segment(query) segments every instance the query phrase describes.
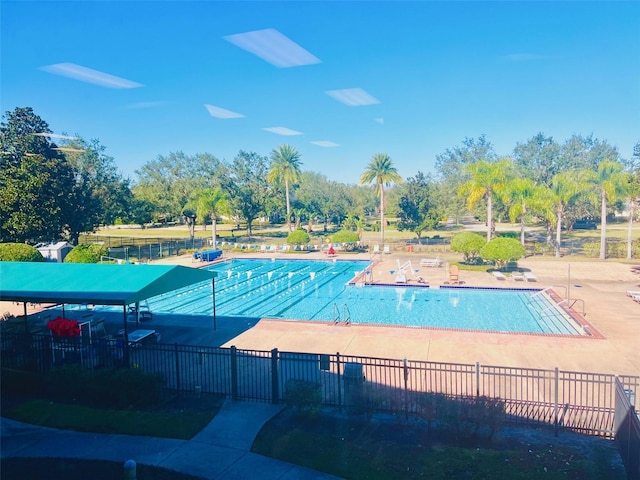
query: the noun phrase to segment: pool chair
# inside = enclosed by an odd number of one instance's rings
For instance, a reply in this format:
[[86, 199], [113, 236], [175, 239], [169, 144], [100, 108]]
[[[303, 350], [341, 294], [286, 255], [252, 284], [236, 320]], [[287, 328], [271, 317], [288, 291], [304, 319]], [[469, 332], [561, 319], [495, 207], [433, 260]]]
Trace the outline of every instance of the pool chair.
[[640, 296], [640, 290], [627, 290], [626, 295], [633, 298], [635, 296]]
[[513, 272], [511, 276], [511, 278], [515, 281], [524, 281], [525, 279], [524, 275], [522, 273], [518, 272]]
[[640, 295], [634, 295], [631, 297], [636, 303], [640, 303]]
[[385, 254], [391, 254], [389, 245], [384, 245], [383, 252]]
[[379, 254], [380, 252], [379, 245], [377, 244], [375, 244], [373, 250], [373, 254]]
[[493, 277], [497, 280], [501, 280], [503, 281], [507, 279], [507, 277], [502, 273], [498, 271], [493, 271], [492, 273]]
[[537, 278], [533, 273], [529, 272], [522, 273], [527, 282], [537, 282]]
[[439, 256], [435, 258], [422, 258], [420, 261], [420, 266], [425, 267], [431, 267], [435, 268], [440, 267], [443, 265], [444, 261]]
[[454, 284], [458, 284], [460, 283], [459, 276], [459, 267], [456, 265], [451, 265], [449, 269], [449, 283]]

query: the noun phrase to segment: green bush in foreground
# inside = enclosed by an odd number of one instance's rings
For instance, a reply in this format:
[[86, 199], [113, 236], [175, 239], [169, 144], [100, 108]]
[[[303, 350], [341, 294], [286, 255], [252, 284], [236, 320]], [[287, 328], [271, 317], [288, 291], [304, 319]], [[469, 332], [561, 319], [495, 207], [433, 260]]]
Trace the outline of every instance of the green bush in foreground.
[[452, 238], [450, 247], [451, 251], [456, 252], [463, 253], [464, 262], [470, 264], [477, 263], [479, 253], [486, 243], [486, 241], [484, 237], [476, 233], [470, 232], [463, 232], [456, 235]]
[[98, 263], [101, 259], [102, 256], [108, 256], [108, 249], [102, 245], [92, 244], [80, 244], [73, 248], [64, 259], [64, 263]]
[[310, 238], [307, 232], [300, 230], [295, 230], [289, 234], [286, 240], [287, 244], [292, 245], [305, 245], [310, 242]]
[[95, 371], [72, 365], [53, 369], [49, 374], [46, 380], [49, 395], [56, 400], [66, 402], [76, 402], [93, 407], [108, 408], [147, 407], [159, 404], [164, 381], [159, 374], [149, 374], [135, 368], [108, 369]]
[[299, 413], [303, 412], [316, 413], [321, 409], [322, 399], [321, 385], [317, 383], [294, 379], [286, 381], [285, 390], [285, 402]]
[[526, 255], [526, 249], [517, 239], [502, 237], [498, 237], [489, 242], [480, 250], [479, 254], [482, 259], [486, 261], [493, 261], [498, 268], [503, 268], [511, 262], [516, 261]]
[[40, 252], [35, 247], [21, 243], [0, 243], [0, 261], [31, 262], [44, 262], [44, 258]]

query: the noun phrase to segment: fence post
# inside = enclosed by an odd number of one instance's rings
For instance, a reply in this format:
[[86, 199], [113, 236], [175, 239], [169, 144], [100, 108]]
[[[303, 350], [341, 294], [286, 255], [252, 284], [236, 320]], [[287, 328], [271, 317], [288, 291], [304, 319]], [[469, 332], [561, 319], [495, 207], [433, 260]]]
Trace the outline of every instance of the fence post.
[[272, 383], [272, 404], [278, 404], [280, 400], [279, 395], [278, 367], [278, 349], [274, 348], [271, 352], [271, 361]]
[[405, 400], [404, 404], [405, 406], [405, 419], [408, 419], [409, 404], [408, 385], [408, 381], [409, 373], [408, 369], [407, 360], [405, 357], [403, 361], [404, 378], [404, 382]]
[[476, 380], [476, 397], [479, 397], [480, 395], [480, 363], [478, 362], [476, 362], [476, 376], [475, 374]]
[[231, 379], [232, 399], [237, 401], [238, 397], [238, 376], [237, 353], [237, 348], [234, 346], [230, 346], [230, 361]]
[[175, 361], [176, 373], [176, 390], [180, 390], [181, 379], [180, 376], [180, 369], [179, 354], [178, 343], [175, 343], [174, 346]]
[[340, 364], [341, 366], [340, 358], [340, 354], [338, 351], [336, 354], [337, 372], [338, 394], [338, 407], [340, 412], [342, 412], [342, 401], [341, 380], [341, 371]]
[[559, 371], [557, 366], [554, 370], [555, 379], [554, 377], [554, 434], [557, 438], [559, 427], [558, 419], [559, 414], [558, 410], [559, 408], [558, 404], [559, 388]]

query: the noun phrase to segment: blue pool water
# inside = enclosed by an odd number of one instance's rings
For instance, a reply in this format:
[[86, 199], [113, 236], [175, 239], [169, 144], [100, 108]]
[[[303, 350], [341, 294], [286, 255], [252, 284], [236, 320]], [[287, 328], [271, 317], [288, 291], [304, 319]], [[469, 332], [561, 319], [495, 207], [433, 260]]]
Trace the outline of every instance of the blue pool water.
[[[370, 262], [356, 261], [267, 260], [235, 260], [207, 267], [220, 273], [216, 280], [216, 313], [221, 316], [275, 318], [296, 320], [341, 321], [348, 319], [351, 323], [419, 327], [432, 327], [494, 331], [563, 334], [579, 335], [579, 327], [563, 316], [544, 295], [536, 295], [534, 290], [517, 291], [457, 288], [423, 288], [403, 286], [362, 286], [346, 285], [359, 273], [365, 271]], [[149, 308], [155, 313], [211, 315], [211, 286], [208, 282], [149, 299]]]

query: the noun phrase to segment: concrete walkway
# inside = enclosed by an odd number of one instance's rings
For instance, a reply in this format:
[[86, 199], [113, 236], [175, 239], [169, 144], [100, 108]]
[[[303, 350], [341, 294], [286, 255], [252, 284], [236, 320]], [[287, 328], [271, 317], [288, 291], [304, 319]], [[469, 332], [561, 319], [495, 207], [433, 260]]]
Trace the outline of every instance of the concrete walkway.
[[0, 424], [1, 457], [45, 457], [91, 459], [124, 462], [131, 459], [138, 463], [155, 466], [215, 480], [235, 480], [251, 478], [257, 480], [340, 480], [333, 476], [249, 452], [258, 432], [267, 421], [282, 410], [283, 406], [259, 403], [235, 402], [227, 399], [213, 421], [191, 440], [183, 440], [136, 436], [87, 433], [53, 429], [26, 424], [3, 418]]

